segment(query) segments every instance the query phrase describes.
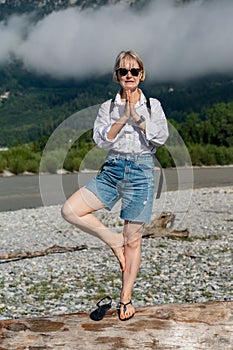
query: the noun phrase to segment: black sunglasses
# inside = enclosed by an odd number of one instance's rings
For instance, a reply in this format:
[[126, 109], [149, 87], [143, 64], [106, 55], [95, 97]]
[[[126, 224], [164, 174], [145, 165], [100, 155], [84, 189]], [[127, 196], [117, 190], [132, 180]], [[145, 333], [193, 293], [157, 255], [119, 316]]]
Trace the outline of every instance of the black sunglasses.
[[116, 72], [121, 76], [126, 76], [128, 74], [129, 70], [133, 77], [134, 75], [135, 77], [138, 76], [141, 71], [141, 68], [133, 68], [129, 69], [123, 68], [120, 68], [116, 69]]

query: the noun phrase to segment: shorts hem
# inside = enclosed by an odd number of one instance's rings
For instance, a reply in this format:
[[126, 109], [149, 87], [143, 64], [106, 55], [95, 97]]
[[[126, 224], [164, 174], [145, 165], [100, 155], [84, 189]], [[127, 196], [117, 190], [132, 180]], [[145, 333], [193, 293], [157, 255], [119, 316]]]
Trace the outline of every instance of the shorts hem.
[[151, 222], [151, 217], [147, 219], [147, 218], [142, 219], [138, 218], [137, 217], [132, 219], [130, 218], [125, 217], [120, 215], [120, 218], [123, 220], [129, 221], [135, 223], [144, 223], [146, 224]]
[[86, 185], [82, 186], [94, 194], [101, 202], [104, 206], [104, 210], [105, 209], [109, 211], [111, 211], [113, 207], [114, 206], [111, 206], [107, 205], [103, 199], [101, 198], [100, 197], [93, 188], [88, 186], [89, 185]]

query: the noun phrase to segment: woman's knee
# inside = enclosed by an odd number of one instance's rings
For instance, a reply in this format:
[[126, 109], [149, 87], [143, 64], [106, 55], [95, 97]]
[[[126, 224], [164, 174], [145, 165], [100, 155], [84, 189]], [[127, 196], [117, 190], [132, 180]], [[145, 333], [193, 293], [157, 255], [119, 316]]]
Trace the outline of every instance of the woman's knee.
[[131, 249], [134, 250], [136, 250], [140, 248], [141, 246], [141, 237], [131, 237], [130, 239], [126, 239], [125, 242], [125, 246], [126, 246]]
[[69, 204], [68, 205], [68, 201], [66, 201], [62, 207], [61, 210], [61, 214], [64, 219], [68, 221], [69, 221], [69, 218], [72, 212], [72, 210]]
[[124, 244], [126, 245], [130, 248], [135, 250], [141, 247], [142, 236], [141, 232], [134, 232], [130, 231], [132, 232], [127, 232], [124, 236]]
[[66, 201], [62, 207], [61, 210], [61, 214], [64, 219], [68, 221], [69, 221], [75, 217], [78, 218], [80, 215], [81, 217], [81, 210], [83, 206], [83, 202], [81, 192], [80, 190], [75, 193], [68, 199]]
[[130, 223], [126, 223], [124, 229], [124, 237], [125, 245], [133, 249], [136, 249], [140, 247], [141, 245], [142, 236], [143, 230], [143, 225], [139, 224]]

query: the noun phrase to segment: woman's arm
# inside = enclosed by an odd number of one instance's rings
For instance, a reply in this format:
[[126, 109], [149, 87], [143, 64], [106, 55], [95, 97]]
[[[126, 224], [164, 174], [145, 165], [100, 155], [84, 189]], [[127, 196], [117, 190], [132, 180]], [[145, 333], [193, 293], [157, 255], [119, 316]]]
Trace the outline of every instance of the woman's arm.
[[107, 135], [107, 137], [110, 141], [111, 140], [115, 139], [126, 123], [129, 118], [131, 114], [131, 103], [130, 98], [131, 96], [130, 91], [125, 91], [126, 97], [127, 95], [126, 99], [124, 113], [115, 123], [113, 123]]
[[97, 117], [94, 124], [93, 137], [94, 140], [97, 145], [98, 146], [106, 150], [110, 150], [111, 149], [114, 142], [116, 141], [121, 130], [124, 126], [127, 121], [128, 118], [126, 114], [127, 112], [127, 108], [125, 108], [124, 114], [118, 119], [114, 121], [110, 120], [110, 112], [111, 100], [108, 100], [101, 105], [99, 109]]
[[128, 118], [124, 113], [119, 119], [117, 122], [113, 123], [110, 129], [107, 134], [107, 138], [108, 140], [112, 140], [116, 138], [116, 137], [124, 126], [128, 119]]
[[160, 103], [157, 99], [151, 99], [151, 114], [150, 118], [148, 118], [146, 125], [146, 133], [145, 135], [147, 140], [151, 143], [157, 146], [163, 146], [166, 141], [169, 135], [167, 119]]

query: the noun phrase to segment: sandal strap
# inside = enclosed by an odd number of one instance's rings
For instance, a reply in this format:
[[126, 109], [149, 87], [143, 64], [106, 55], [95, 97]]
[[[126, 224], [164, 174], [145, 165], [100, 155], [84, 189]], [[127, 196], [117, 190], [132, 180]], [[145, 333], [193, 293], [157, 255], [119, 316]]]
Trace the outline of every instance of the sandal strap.
[[[96, 305], [98, 306], [96, 307], [100, 307], [104, 305], [109, 305], [107, 306], [111, 307], [112, 299], [110, 296], [106, 296], [104, 297], [100, 300], [98, 301]], [[107, 301], [108, 299], [108, 303], [106, 304], [99, 305], [106, 299]]]
[[123, 305], [123, 310], [125, 314], [127, 310], [127, 306], [133, 303], [132, 302], [131, 300], [127, 303], [120, 302], [120, 303], [118, 304]]

